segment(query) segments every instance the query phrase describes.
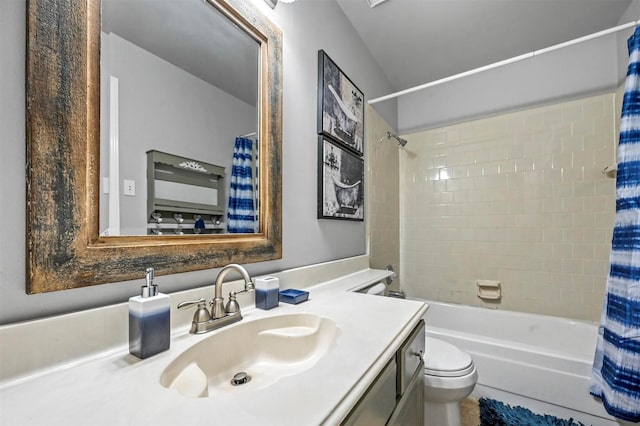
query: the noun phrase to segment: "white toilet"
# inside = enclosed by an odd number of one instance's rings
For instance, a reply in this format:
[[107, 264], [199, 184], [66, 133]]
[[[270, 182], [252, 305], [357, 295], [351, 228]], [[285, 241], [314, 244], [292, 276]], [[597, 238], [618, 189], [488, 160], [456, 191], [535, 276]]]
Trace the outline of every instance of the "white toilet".
[[425, 342], [424, 395], [424, 412], [425, 426], [461, 426], [459, 403], [471, 393], [477, 381], [477, 373], [476, 368], [470, 356], [455, 346], [442, 340], [426, 336]]

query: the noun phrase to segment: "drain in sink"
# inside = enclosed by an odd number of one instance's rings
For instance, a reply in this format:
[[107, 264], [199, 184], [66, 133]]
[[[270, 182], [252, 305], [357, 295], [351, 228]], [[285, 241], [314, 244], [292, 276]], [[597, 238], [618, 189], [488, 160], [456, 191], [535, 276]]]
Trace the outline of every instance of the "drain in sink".
[[231, 380], [231, 384], [234, 386], [238, 386], [247, 383], [251, 380], [251, 377], [245, 372], [240, 372], [236, 374], [235, 374]]

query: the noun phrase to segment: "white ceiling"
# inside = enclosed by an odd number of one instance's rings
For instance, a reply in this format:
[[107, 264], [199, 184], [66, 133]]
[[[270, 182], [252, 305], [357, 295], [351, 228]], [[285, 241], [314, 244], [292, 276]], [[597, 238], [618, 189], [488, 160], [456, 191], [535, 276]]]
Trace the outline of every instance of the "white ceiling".
[[258, 89], [258, 68], [259, 44], [214, 7], [200, 0], [102, 0], [102, 31], [106, 33], [112, 32], [191, 74], [252, 105], [256, 104]]
[[389, 0], [374, 8], [369, 8], [366, 0], [336, 0], [394, 87], [398, 91], [566, 41], [616, 26], [632, 0]]
[[[632, 0], [388, 0], [374, 8], [369, 8], [367, 0], [336, 0], [393, 86], [397, 91], [579, 37], [617, 25]], [[103, 0], [103, 23], [105, 31], [112, 31], [201, 78], [250, 103], [254, 102], [257, 90], [255, 74], [257, 69], [256, 42], [245, 36], [236, 42], [245, 45], [246, 51], [234, 47], [231, 51], [225, 46], [240, 33], [234, 25], [228, 25], [224, 31], [212, 8], [199, 0], [135, 0]], [[187, 49], [184, 39], [189, 39], [192, 46]], [[221, 57], [232, 60], [220, 61]]]

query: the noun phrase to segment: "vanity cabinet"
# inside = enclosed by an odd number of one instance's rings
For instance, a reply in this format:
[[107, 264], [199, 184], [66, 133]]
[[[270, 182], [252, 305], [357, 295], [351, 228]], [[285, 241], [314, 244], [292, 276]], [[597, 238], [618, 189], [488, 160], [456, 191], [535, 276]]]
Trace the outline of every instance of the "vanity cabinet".
[[398, 401], [392, 417], [387, 424], [396, 426], [407, 425], [424, 425], [424, 360], [423, 360], [425, 345], [425, 322], [421, 320], [396, 353], [396, 360], [398, 367], [397, 381]]
[[[345, 293], [353, 289], [386, 278], [387, 271], [357, 268], [370, 260], [366, 256], [278, 272], [281, 282], [313, 282], [319, 276], [334, 276], [337, 268], [347, 275], [305, 286], [313, 296], [302, 305], [283, 304], [272, 310], [252, 309], [249, 299], [243, 299], [243, 322], [224, 330], [198, 336], [188, 334], [193, 315], [176, 309], [179, 300], [194, 300], [214, 294], [213, 286], [200, 287], [172, 294], [172, 341], [169, 350], [140, 362], [129, 362], [126, 335], [119, 326], [106, 328], [96, 336], [95, 324], [120, 324], [127, 319], [120, 303], [77, 313], [0, 326], [3, 362], [0, 372], [0, 424], [63, 426], [80, 422], [105, 425], [132, 424], [191, 425], [216, 413], [212, 424], [276, 426], [363, 424], [370, 426], [390, 424], [420, 425], [421, 406], [420, 386], [411, 381], [398, 387], [398, 371], [405, 369], [402, 354], [419, 362], [411, 378], [420, 380], [421, 362], [406, 347], [422, 348], [421, 344], [406, 345], [424, 333], [414, 330], [428, 308], [424, 302]], [[212, 384], [208, 398], [191, 398], [163, 386], [162, 379], [173, 362], [184, 354], [200, 352], [209, 363], [208, 351], [196, 346], [205, 341], [220, 343], [221, 336], [234, 344], [224, 346], [226, 352], [256, 350], [265, 356], [295, 355], [281, 344], [286, 340], [299, 340], [300, 356], [318, 356], [318, 361], [303, 371], [295, 371], [297, 362], [291, 364], [290, 375], [262, 386], [257, 376], [244, 387], [229, 390], [227, 379], [217, 387]], [[257, 325], [269, 321], [269, 330], [282, 330], [263, 337], [277, 338], [279, 344], [262, 352]], [[339, 331], [339, 338], [332, 341], [330, 335], [319, 329], [319, 322], [308, 316], [321, 317], [329, 330]], [[184, 376], [190, 386], [202, 384], [200, 373]], [[301, 320], [304, 327], [288, 328], [292, 320]], [[85, 344], [77, 345], [78, 336], [92, 336]], [[306, 344], [323, 345], [309, 353]], [[375, 338], [364, 337], [375, 327]], [[229, 291], [238, 288], [239, 283], [230, 284]], [[37, 352], [43, 356], [33, 357], [24, 355]], [[221, 367], [215, 357], [212, 368]], [[55, 330], [59, 332], [45, 333], [41, 330]]]
[[362, 426], [393, 425], [424, 425], [424, 414], [423, 403], [424, 391], [423, 387], [424, 377], [423, 369], [424, 363], [423, 359], [425, 340], [425, 323], [421, 319], [395, 354], [389, 361], [352, 410], [342, 424], [347, 426], [358, 425]]
[[386, 365], [370, 387], [367, 390], [342, 424], [346, 426], [384, 426], [394, 411], [396, 404], [396, 394], [397, 372], [395, 359], [391, 359]]

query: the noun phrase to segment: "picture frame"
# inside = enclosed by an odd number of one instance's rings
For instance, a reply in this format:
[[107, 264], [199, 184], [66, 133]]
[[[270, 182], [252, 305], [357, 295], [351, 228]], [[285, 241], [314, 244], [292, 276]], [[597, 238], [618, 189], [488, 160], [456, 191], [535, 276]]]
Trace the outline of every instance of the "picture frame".
[[328, 55], [322, 50], [318, 50], [318, 113], [317, 120], [318, 134], [324, 135], [340, 143], [360, 156], [364, 155], [364, 94], [342, 71]]
[[334, 219], [364, 221], [364, 160], [350, 150], [324, 135], [319, 135], [318, 143], [318, 219]]

